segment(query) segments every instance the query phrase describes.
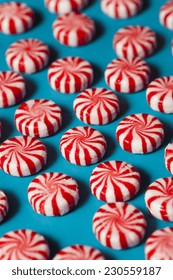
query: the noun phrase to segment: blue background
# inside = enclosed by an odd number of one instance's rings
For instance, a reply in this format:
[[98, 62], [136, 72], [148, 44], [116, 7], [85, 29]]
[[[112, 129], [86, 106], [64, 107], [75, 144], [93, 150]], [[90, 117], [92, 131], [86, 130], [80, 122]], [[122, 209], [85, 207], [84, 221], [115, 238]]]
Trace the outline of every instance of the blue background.
[[[94, 246], [102, 251], [108, 259], [130, 260], [131, 259], [144, 259], [144, 246], [146, 239], [154, 230], [167, 226], [172, 226], [173, 224], [157, 220], [149, 214], [144, 202], [144, 194], [146, 189], [149, 184], [158, 178], [163, 177], [170, 176], [164, 165], [164, 148], [169, 142], [173, 140], [173, 116], [152, 111], [149, 107], [146, 101], [146, 90], [131, 95], [123, 94], [118, 94], [120, 102], [121, 111], [117, 119], [110, 124], [103, 126], [93, 126], [104, 134], [108, 144], [108, 149], [102, 161], [113, 160], [124, 160], [132, 164], [139, 169], [142, 178], [140, 191], [130, 202], [142, 210], [145, 215], [148, 224], [146, 234], [143, 241], [139, 246], [127, 250], [119, 251], [103, 247], [96, 239], [92, 231], [92, 218], [97, 209], [105, 203], [97, 200], [90, 192], [89, 183], [90, 174], [97, 164], [85, 167], [76, 166], [66, 161], [62, 156], [59, 149], [59, 141], [64, 132], [70, 128], [79, 125], [83, 125], [83, 123], [77, 119], [73, 111], [73, 101], [77, 94], [67, 95], [56, 92], [51, 89], [47, 80], [47, 69], [32, 75], [23, 75], [27, 81], [27, 95], [25, 100], [36, 98], [46, 98], [52, 100], [61, 106], [63, 113], [63, 124], [61, 130], [55, 135], [41, 140], [46, 144], [48, 152], [48, 161], [46, 167], [39, 174], [52, 171], [63, 172], [73, 177], [78, 182], [80, 189], [80, 200], [78, 205], [73, 211], [62, 217], [48, 217], [42, 216], [33, 211], [28, 201], [27, 194], [27, 188], [30, 182], [36, 175], [28, 177], [20, 178], [9, 175], [0, 170], [0, 188], [5, 191], [9, 199], [10, 209], [8, 216], [0, 226], [0, 236], [9, 231], [22, 228], [27, 228], [32, 229], [44, 235], [47, 239], [50, 246], [52, 258], [57, 251], [64, 247], [77, 243]], [[55, 19], [57, 15], [49, 13], [44, 6], [43, 0], [25, 0], [24, 2], [33, 8], [36, 13], [36, 19], [35, 26], [26, 33], [12, 36], [0, 34], [0, 71], [9, 70], [5, 60], [5, 52], [10, 44], [22, 38], [37, 38], [48, 44], [51, 50], [51, 54], [50, 63], [58, 58], [71, 55], [75, 56], [79, 56], [90, 61], [94, 67], [95, 73], [95, 79], [92, 87], [107, 87], [104, 81], [104, 71], [107, 65], [112, 59], [116, 57], [112, 47], [112, 39], [115, 32], [121, 27], [128, 25], [146, 25], [150, 27], [157, 33], [158, 41], [158, 47], [155, 53], [150, 57], [146, 59], [150, 66], [152, 73], [151, 80], [160, 76], [173, 74], [173, 57], [171, 54], [171, 42], [172, 32], [159, 24], [158, 16], [160, 7], [166, 1], [158, 0], [144, 0], [144, 6], [142, 11], [134, 17], [126, 20], [119, 20], [111, 19], [101, 12], [99, 0], [90, 0], [90, 5], [83, 11], [96, 21], [97, 29], [97, 34], [94, 40], [88, 45], [77, 48], [72, 48], [60, 45], [53, 37], [52, 32], [52, 23]], [[163, 145], [156, 151], [150, 154], [144, 155], [134, 155], [122, 150], [115, 139], [115, 131], [118, 124], [122, 118], [132, 113], [141, 113], [143, 112], [152, 114], [159, 118], [164, 124], [165, 130], [165, 139]], [[14, 113], [18, 106], [17, 105], [10, 108], [0, 109], [0, 119], [3, 125], [3, 134], [1, 142], [8, 138], [19, 134], [15, 127], [14, 120]]]

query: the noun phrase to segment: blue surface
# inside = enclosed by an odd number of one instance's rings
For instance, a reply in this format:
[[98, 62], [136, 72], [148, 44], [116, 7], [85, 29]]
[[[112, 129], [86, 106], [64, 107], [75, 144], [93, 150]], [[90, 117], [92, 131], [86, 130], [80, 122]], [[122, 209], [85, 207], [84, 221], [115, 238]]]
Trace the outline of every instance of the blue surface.
[[[89, 178], [93, 169], [97, 164], [86, 167], [82, 167], [71, 164], [64, 159], [61, 154], [59, 148], [59, 141], [64, 132], [70, 128], [79, 125], [84, 124], [76, 118], [73, 112], [73, 101], [76, 95], [64, 95], [56, 92], [51, 89], [47, 80], [47, 68], [42, 71], [32, 75], [23, 75], [27, 81], [27, 96], [25, 100], [36, 98], [45, 98], [50, 99], [60, 105], [63, 111], [63, 125], [61, 130], [56, 135], [41, 140], [46, 144], [48, 151], [48, 161], [46, 167], [40, 173], [52, 171], [63, 172], [74, 177], [78, 183], [80, 188], [80, 200], [78, 205], [73, 211], [62, 217], [47, 217], [39, 215], [33, 211], [28, 201], [27, 194], [27, 188], [30, 182], [36, 175], [28, 177], [20, 178], [9, 175], [0, 170], [0, 188], [4, 190], [9, 198], [10, 210], [6, 219], [0, 226], [0, 237], [8, 231], [23, 228], [28, 228], [37, 231], [45, 236], [49, 243], [51, 251], [51, 258], [59, 250], [66, 246], [77, 243], [85, 244], [93, 246], [101, 250], [105, 255], [107, 259], [115, 259], [124, 260], [137, 259], [141, 260], [144, 259], [144, 244], [146, 239], [155, 229], [173, 225], [173, 223], [168, 223], [160, 221], [152, 217], [146, 208], [144, 201], [144, 194], [148, 185], [156, 179], [162, 177], [170, 176], [164, 165], [163, 154], [164, 156], [164, 149], [168, 142], [173, 140], [173, 119], [172, 115], [167, 115], [157, 112], [151, 110], [146, 101], [145, 94], [145, 90], [135, 94], [127, 95], [118, 94], [121, 107], [121, 111], [117, 119], [110, 124], [103, 126], [93, 126], [104, 134], [108, 144], [108, 148], [103, 160], [124, 160], [134, 165], [140, 171], [142, 178], [141, 189], [135, 198], [129, 201], [143, 211], [148, 223], [146, 235], [142, 243], [138, 246], [131, 249], [120, 251], [110, 249], [102, 246], [96, 239], [92, 231], [92, 218], [97, 209], [105, 202], [98, 201], [95, 197], [91, 195], [89, 185]], [[147, 25], [153, 29], [157, 34], [158, 38], [158, 47], [156, 52], [150, 57], [146, 59], [150, 66], [152, 71], [152, 75], [151, 80], [160, 76], [173, 74], [173, 58], [170, 45], [172, 32], [160, 25], [158, 17], [160, 7], [166, 1], [156, 0], [144, 0], [145, 4], [143, 10], [135, 17], [125, 20], [115, 20], [108, 17], [101, 12], [98, 0], [92, 0], [84, 12], [95, 20], [97, 24], [97, 34], [95, 39], [89, 44], [85, 46], [77, 48], [71, 48], [61, 45], [53, 38], [52, 31], [52, 23], [57, 16], [48, 12], [44, 6], [43, 0], [23, 0], [36, 11], [36, 22], [35, 27], [23, 34], [10, 36], [8, 35], [0, 34], [0, 70], [9, 70], [5, 60], [5, 51], [11, 43], [23, 38], [37, 38], [48, 44], [51, 49], [51, 62], [58, 58], [72, 55], [76, 55], [88, 60], [93, 64], [95, 72], [95, 79], [92, 87], [107, 87], [104, 81], [104, 71], [107, 64], [116, 56], [112, 48], [112, 39], [114, 34], [120, 27], [137, 24], [142, 25]], [[118, 124], [122, 118], [132, 113], [140, 113], [143, 112], [153, 114], [163, 122], [165, 127], [165, 139], [163, 145], [156, 151], [150, 154], [144, 155], [134, 155], [122, 150], [115, 139], [115, 131]], [[14, 125], [14, 113], [18, 106], [17, 105], [10, 108], [0, 109], [0, 119], [3, 125], [3, 135], [1, 142], [8, 138], [19, 134]]]

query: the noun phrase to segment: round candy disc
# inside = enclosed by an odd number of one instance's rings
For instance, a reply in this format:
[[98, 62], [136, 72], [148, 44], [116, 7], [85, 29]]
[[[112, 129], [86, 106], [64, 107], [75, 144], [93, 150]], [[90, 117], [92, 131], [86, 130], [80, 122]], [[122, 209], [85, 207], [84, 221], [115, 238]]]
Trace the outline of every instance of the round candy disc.
[[169, 221], [173, 221], [173, 206], [172, 208], [173, 202], [173, 177], [168, 177], [166, 178], [162, 178], [158, 179], [151, 184], [149, 186], [145, 194], [145, 201], [148, 208], [151, 214], [155, 217], [162, 220]]
[[173, 174], [173, 143], [169, 143], [165, 149], [164, 155], [165, 165], [168, 171], [172, 174]]
[[12, 1], [7, 3], [7, 2], [0, 4], [0, 32], [2, 32], [6, 34], [16, 34], [24, 32], [33, 26], [34, 20], [34, 14], [33, 10], [24, 3], [21, 3]]
[[28, 188], [28, 198], [30, 203], [32, 207], [37, 213], [48, 216], [61, 216], [65, 214], [71, 210], [77, 203], [79, 199], [79, 193], [78, 186], [75, 180], [69, 176], [65, 174], [54, 172], [44, 173], [38, 176], [32, 180]]
[[106, 141], [103, 135], [97, 130], [90, 127], [87, 127], [79, 126], [68, 130], [62, 137], [60, 141], [60, 149], [62, 154], [65, 159], [74, 164], [81, 165], [86, 166], [84, 165], [89, 165], [93, 164], [97, 162], [104, 156], [106, 149], [107, 146]]
[[0, 191], [0, 223], [2, 222], [7, 214], [9, 207], [7, 196], [5, 194], [1, 189]]
[[173, 76], [169, 76], [165, 77], [161, 77], [156, 79], [149, 84], [147, 88], [146, 95], [147, 101], [149, 105], [153, 110], [158, 111], [169, 114], [169, 113], [173, 113]]
[[113, 41], [113, 47], [115, 51], [119, 57], [124, 58], [122, 57], [129, 59], [138, 57], [143, 58], [147, 57], [153, 53], [156, 47], [157, 43], [156, 38], [156, 34], [148, 27], [141, 26], [137, 25], [138, 26], [129, 26], [119, 29], [117, 33], [115, 35]]
[[88, 3], [88, 0], [45, 0], [45, 5], [50, 12], [60, 14], [64, 14], [69, 13], [73, 11], [79, 11], [83, 9]]
[[46, 137], [51, 135], [58, 131], [61, 125], [62, 121], [62, 115], [60, 107], [57, 104], [50, 100], [42, 99], [33, 99], [35, 100], [30, 100], [21, 104], [15, 113], [15, 123], [18, 130], [21, 134], [26, 135], [33, 137]]
[[116, 203], [112, 203], [101, 206], [95, 214], [93, 220], [93, 231], [96, 237], [102, 245], [118, 250], [136, 246], [140, 243], [144, 236], [146, 227], [146, 221], [142, 212], [138, 210], [135, 206], [122, 202], [118, 202]]
[[93, 70], [91, 64], [87, 61], [79, 57], [68, 57], [60, 59], [59, 59], [53, 62], [49, 68], [48, 73], [48, 79], [50, 84], [53, 89], [62, 93], [70, 94], [84, 90], [91, 85], [92, 82], [94, 77]]
[[45, 145], [40, 141], [35, 138], [32, 138], [28, 136], [15, 136], [17, 137], [10, 138], [3, 142], [0, 146], [0, 168], [5, 172], [14, 176], [26, 176], [34, 174], [38, 172], [45, 165], [47, 158], [47, 153]]
[[53, 259], [54, 260], [103, 260], [105, 259], [102, 253], [98, 250], [90, 246], [82, 245], [80, 245], [76, 244], [78, 245], [73, 245], [65, 248], [61, 250], [57, 253]]
[[143, 2], [143, 0], [101, 0], [101, 7], [102, 11], [110, 17], [119, 19], [128, 18], [138, 13], [142, 6]]
[[83, 14], [76, 12], [72, 12], [67, 14], [66, 14], [57, 18], [54, 22], [53, 25], [53, 34], [56, 40], [57, 40], [62, 44], [72, 47], [80, 46], [88, 43], [92, 40], [95, 34], [95, 24], [93, 20], [84, 14]]
[[49, 247], [47, 242], [43, 236], [34, 231], [27, 229], [20, 229], [22, 230], [17, 230], [11, 231], [7, 233], [0, 238], [0, 260], [47, 260], [49, 256]]
[[173, 30], [173, 1], [171, 0], [169, 1], [164, 4], [163, 5], [160, 10], [159, 16], [160, 20], [161, 21], [159, 22], [167, 28], [171, 30]]
[[29, 74], [40, 71], [40, 70], [48, 64], [49, 56], [49, 50], [48, 46], [41, 41], [37, 39], [22, 39], [10, 45], [6, 52], [6, 59], [8, 66], [17, 72], [23, 72], [27, 74]]
[[83, 92], [78, 95], [74, 101], [73, 106], [77, 118], [84, 122], [88, 124], [99, 125], [103, 125], [108, 123], [114, 120], [117, 116], [119, 112], [119, 102], [117, 96], [111, 91], [104, 88], [93, 88], [91, 89], [87, 89]]
[[143, 154], [151, 152], [156, 149], [160, 146], [162, 142], [164, 137], [164, 133], [163, 124], [154, 116], [148, 114], [142, 113], [140, 114], [133, 114], [124, 118], [119, 124], [116, 130], [116, 137], [122, 149], [129, 152], [136, 154]]
[[167, 228], [160, 229], [153, 232], [149, 237], [146, 242], [145, 247], [145, 255], [147, 260], [173, 260], [173, 228], [169, 227], [165, 227]]
[[14, 105], [18, 103], [25, 97], [26, 91], [26, 83], [23, 77], [20, 75], [14, 72], [8, 71], [3, 71], [5, 72], [0, 72], [0, 108], [8, 107]]
[[138, 192], [140, 185], [140, 175], [136, 168], [135, 168], [130, 164], [126, 162], [118, 161], [112, 161], [114, 160], [106, 162], [100, 163], [93, 171], [90, 178], [90, 186], [92, 194], [96, 196], [98, 200], [102, 200], [108, 203], [119, 202], [127, 201], [132, 198]]
[[123, 93], [129, 93], [136, 92], [141, 90], [148, 84], [150, 76], [150, 69], [147, 63], [143, 60], [137, 57], [137, 58], [130, 59], [122, 58], [115, 59], [109, 63], [105, 71], [105, 80], [109, 87], [113, 90]]

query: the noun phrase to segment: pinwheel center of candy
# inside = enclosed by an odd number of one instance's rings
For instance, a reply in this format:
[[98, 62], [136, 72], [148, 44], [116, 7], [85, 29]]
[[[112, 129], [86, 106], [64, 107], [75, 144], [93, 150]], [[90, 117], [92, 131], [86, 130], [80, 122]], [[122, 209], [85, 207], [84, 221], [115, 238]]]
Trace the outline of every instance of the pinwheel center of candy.
[[47, 190], [50, 192], [55, 192], [59, 189], [60, 185], [58, 183], [54, 182], [55, 183], [49, 182], [51, 183], [47, 183]]
[[165, 86], [167, 89], [173, 91], [173, 82], [169, 82], [171, 83], [167, 83]]
[[45, 109], [40, 105], [36, 104], [38, 105], [33, 105], [31, 109], [31, 113], [33, 116], [38, 118], [38, 119], [42, 117], [46, 114], [46, 109]]
[[142, 131], [146, 129], [146, 125], [142, 123], [136, 123], [135, 125], [134, 123], [134, 127], [137, 132], [140, 131]]
[[136, 70], [136, 63], [135, 65], [132, 61], [131, 63], [129, 62], [124, 62], [119, 65], [121, 68], [121, 70], [131, 71]]
[[12, 7], [11, 5], [4, 5], [4, 6], [0, 15], [1, 17], [1, 14], [6, 17], [10, 17], [15, 15], [17, 16], [20, 10], [20, 8], [16, 6]]
[[169, 196], [170, 194], [173, 198], [173, 184], [172, 184], [168, 187], [167, 192]]

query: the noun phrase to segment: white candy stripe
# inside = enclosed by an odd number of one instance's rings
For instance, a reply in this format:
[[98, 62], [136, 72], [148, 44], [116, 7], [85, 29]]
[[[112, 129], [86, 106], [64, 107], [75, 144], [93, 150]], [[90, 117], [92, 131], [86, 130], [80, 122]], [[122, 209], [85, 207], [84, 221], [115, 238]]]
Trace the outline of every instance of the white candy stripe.
[[143, 89], [148, 83], [149, 82], [150, 74], [150, 69], [147, 63], [139, 58], [137, 57], [138, 58], [130, 59], [128, 60], [124, 58], [120, 59], [121, 58], [115, 59], [109, 63], [105, 71], [105, 80], [109, 87], [113, 90], [115, 90], [122, 93], [129, 93], [136, 92]]
[[154, 51], [156, 47], [157, 43], [156, 38], [156, 34], [148, 27], [141, 26], [137, 25], [138, 26], [129, 26], [119, 29], [117, 33], [115, 35], [113, 41], [113, 47], [118, 56], [122, 58], [132, 59], [137, 57], [144, 58], [152, 54]]
[[80, 245], [76, 244], [78, 245], [73, 245], [65, 248], [61, 250], [57, 253], [53, 259], [54, 260], [103, 260], [105, 259], [102, 253], [98, 250], [90, 246], [82, 245]]
[[85, 89], [91, 85], [94, 76], [93, 71], [91, 64], [87, 61], [79, 57], [66, 57], [66, 58], [55, 60], [57, 61], [53, 62], [49, 68], [48, 73], [48, 79], [51, 86], [54, 90], [64, 93], [72, 94], [73, 93], [81, 91]]
[[57, 104], [50, 100], [42, 99], [33, 99], [35, 100], [30, 100], [21, 104], [15, 113], [15, 122], [16, 126], [20, 133], [33, 137], [46, 137], [51, 135], [58, 131], [61, 125], [62, 121], [62, 115], [60, 107]]
[[138, 192], [140, 185], [140, 175], [138, 171], [130, 164], [126, 162], [118, 161], [112, 161], [114, 160], [106, 162], [100, 163], [93, 171], [90, 178], [90, 182], [91, 192], [100, 200], [106, 201], [107, 203], [111, 203], [119, 201], [125, 201], [130, 199]]
[[5, 235], [0, 238], [0, 260], [47, 260], [49, 256], [49, 248], [47, 242], [43, 236], [31, 230], [25, 229], [20, 229], [22, 230], [17, 230], [6, 233]]
[[37, 172], [45, 165], [47, 158], [47, 154], [45, 145], [40, 141], [35, 138], [32, 138], [28, 136], [18, 136], [6, 140], [6, 141], [1, 144], [0, 149], [0, 166], [3, 171], [10, 174], [14, 176], [26, 176], [31, 175]]
[[0, 223], [2, 222], [7, 214], [9, 208], [7, 196], [5, 194], [1, 189], [0, 191]]
[[173, 174], [173, 143], [169, 143], [165, 149], [164, 155], [165, 165], [168, 171], [172, 174]]
[[143, 113], [141, 114], [133, 114], [123, 119], [119, 124], [116, 130], [116, 136], [119, 143], [122, 149], [129, 152], [134, 153], [143, 154], [151, 152], [156, 149], [160, 146], [162, 142], [164, 137], [164, 133], [163, 124], [157, 118], [153, 116], [148, 114]]
[[169, 1], [164, 4], [163, 5], [160, 10], [159, 16], [160, 20], [161, 21], [159, 22], [167, 28], [171, 30], [173, 30], [173, 1], [171, 0]]
[[133, 206], [133, 205], [122, 202], [118, 202], [116, 203], [106, 204], [100, 207], [94, 216], [93, 221], [93, 230], [95, 234], [97, 239], [101, 242], [102, 245], [115, 249], [124, 249], [135, 246], [140, 243], [145, 233], [146, 226], [146, 222], [143, 213]]
[[102, 125], [110, 122], [116, 118], [118, 113], [119, 113], [119, 102], [117, 96], [112, 91], [102, 88], [94, 88], [92, 89], [86, 89], [84, 92], [80, 93], [74, 101], [73, 106], [76, 116], [82, 121], [88, 124], [91, 124]]
[[22, 39], [10, 45], [6, 52], [6, 59], [8, 66], [17, 72], [23, 72], [29, 74], [36, 72], [40, 70], [47, 65], [49, 58], [49, 50], [48, 46], [41, 41], [37, 39]]
[[169, 113], [173, 113], [173, 76], [168, 76], [166, 77], [161, 77], [156, 79], [149, 84], [147, 89], [146, 94], [147, 101], [150, 107], [154, 110], [169, 114]]
[[60, 149], [62, 154], [64, 158], [72, 163], [80, 165], [89, 165], [97, 162], [104, 156], [106, 149], [106, 141], [104, 137], [99, 131], [94, 129], [90, 127], [84, 127], [80, 126], [71, 129], [66, 132], [62, 137], [60, 141]]
[[62, 44], [64, 44], [73, 47], [83, 45], [89, 43], [93, 38], [95, 34], [95, 24], [93, 20], [84, 14], [83, 14], [76, 12], [73, 12], [69, 13], [59, 17], [54, 21], [53, 26], [53, 34], [55, 38], [56, 39]]
[[78, 186], [75, 180], [69, 176], [65, 174], [53, 172], [48, 173], [44, 173], [40, 175], [33, 179], [28, 188], [28, 198], [30, 203], [32, 207], [37, 213], [48, 216], [61, 216], [65, 214], [71, 210], [77, 203], [79, 199], [79, 193]]
[[45, 5], [50, 12], [60, 14], [64, 14], [69, 13], [73, 11], [79, 11], [83, 9], [88, 3], [88, 0], [44, 0], [45, 4]]

